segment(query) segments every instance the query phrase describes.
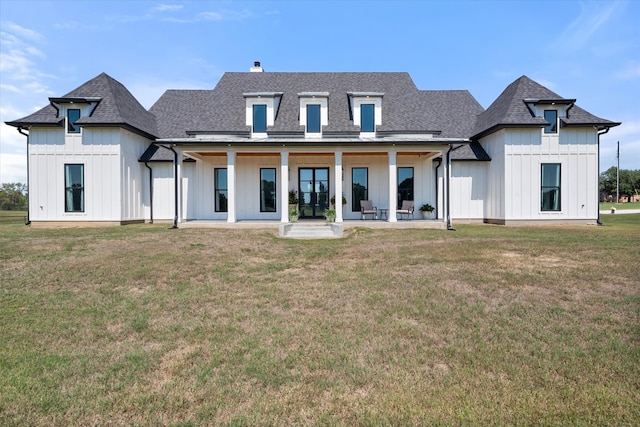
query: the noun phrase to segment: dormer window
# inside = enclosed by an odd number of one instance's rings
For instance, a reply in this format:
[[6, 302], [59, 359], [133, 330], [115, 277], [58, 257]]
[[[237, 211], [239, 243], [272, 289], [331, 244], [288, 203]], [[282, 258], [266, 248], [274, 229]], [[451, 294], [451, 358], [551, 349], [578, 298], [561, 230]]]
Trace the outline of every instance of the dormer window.
[[81, 109], [67, 109], [67, 133], [81, 133], [80, 126], [76, 125], [75, 122], [80, 119], [81, 113]]
[[282, 95], [282, 92], [256, 92], [254, 93], [244, 93], [246, 108], [246, 125], [251, 127], [251, 137], [256, 138], [267, 138], [267, 129], [275, 124]]
[[322, 137], [322, 127], [328, 125], [328, 102], [329, 92], [302, 92], [297, 94], [300, 100], [299, 124], [305, 127], [305, 137]]
[[544, 134], [553, 134], [557, 133], [557, 124], [558, 114], [557, 110], [544, 110], [544, 119], [549, 123], [544, 129]]
[[307, 107], [306, 133], [320, 133], [321, 129], [320, 121], [321, 111], [321, 106], [318, 104], [308, 104]]
[[371, 137], [375, 136], [376, 127], [382, 125], [382, 103], [383, 93], [371, 92], [348, 92], [350, 115], [350, 119], [353, 120], [354, 125], [360, 127], [361, 136], [367, 137]]
[[267, 129], [267, 108], [266, 104], [257, 104], [253, 106], [253, 120], [252, 124], [253, 128], [252, 127], [254, 133], [265, 133]]
[[362, 132], [375, 132], [375, 108], [374, 104], [361, 104], [360, 109], [360, 127]]

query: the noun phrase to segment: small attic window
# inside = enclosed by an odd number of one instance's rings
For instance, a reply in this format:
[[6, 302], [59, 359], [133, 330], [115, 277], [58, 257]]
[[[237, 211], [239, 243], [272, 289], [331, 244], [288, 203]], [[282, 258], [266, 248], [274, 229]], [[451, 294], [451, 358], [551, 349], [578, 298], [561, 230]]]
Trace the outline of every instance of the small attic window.
[[267, 128], [267, 108], [266, 104], [253, 104], [253, 133], [262, 133], [266, 132]]
[[80, 119], [81, 113], [81, 109], [67, 109], [67, 133], [81, 133], [80, 126], [76, 125], [75, 122]]
[[376, 127], [382, 125], [382, 102], [384, 93], [374, 92], [347, 92], [349, 103], [349, 115], [354, 125], [360, 127], [361, 136], [370, 136], [374, 135], [376, 131]]
[[558, 114], [557, 110], [544, 110], [544, 119], [549, 123], [544, 129], [544, 134], [553, 134], [557, 133], [557, 124]]
[[375, 108], [374, 104], [361, 104], [360, 108], [361, 116], [360, 123], [360, 127], [362, 132], [375, 132]]

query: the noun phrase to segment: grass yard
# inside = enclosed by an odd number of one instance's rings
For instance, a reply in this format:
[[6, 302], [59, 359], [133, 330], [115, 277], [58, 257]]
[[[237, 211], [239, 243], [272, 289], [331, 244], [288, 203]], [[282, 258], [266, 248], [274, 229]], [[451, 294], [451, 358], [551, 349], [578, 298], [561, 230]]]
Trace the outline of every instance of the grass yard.
[[601, 202], [599, 206], [600, 211], [601, 210], [609, 210], [613, 207], [614, 207], [618, 210], [640, 209], [640, 202], [623, 203], [619, 203]]
[[0, 426], [132, 425], [344, 425], [637, 425], [640, 415], [640, 214], [602, 216], [605, 226], [517, 228], [495, 226], [457, 225], [457, 231], [352, 229], [344, 239], [312, 241], [281, 240], [267, 230], [168, 230], [166, 225], [140, 225], [92, 229], [32, 229], [19, 224], [0, 224]]

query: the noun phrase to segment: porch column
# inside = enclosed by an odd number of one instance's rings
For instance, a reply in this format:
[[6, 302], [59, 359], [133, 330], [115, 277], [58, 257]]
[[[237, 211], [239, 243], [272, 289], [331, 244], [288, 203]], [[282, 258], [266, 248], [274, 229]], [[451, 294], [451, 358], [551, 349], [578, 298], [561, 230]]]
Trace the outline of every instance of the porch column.
[[177, 195], [176, 193], [177, 201], [177, 207], [178, 205], [177, 214], [178, 218], [177, 219], [178, 223], [183, 222], [184, 216], [183, 193], [183, 162], [184, 158], [182, 152], [183, 151], [177, 151], [176, 157], [176, 161], [177, 183], [176, 187]]
[[236, 223], [236, 172], [235, 168], [236, 164], [236, 152], [229, 150], [231, 151], [227, 151], [227, 171], [228, 199], [227, 204], [228, 210], [227, 215], [228, 213], [227, 223]]
[[335, 157], [335, 166], [334, 170], [335, 182], [335, 207], [336, 213], [335, 222], [343, 222], [343, 207], [342, 203], [343, 185], [342, 178], [343, 174], [342, 163], [342, 151], [336, 151], [334, 155]]
[[397, 153], [394, 151], [390, 151], [388, 154], [389, 168], [389, 199], [388, 222], [397, 222], [397, 157]]
[[286, 151], [281, 151], [280, 155], [281, 159], [281, 222], [285, 223], [289, 222], [288, 213], [289, 215], [288, 194], [289, 170], [288, 155], [289, 153]]

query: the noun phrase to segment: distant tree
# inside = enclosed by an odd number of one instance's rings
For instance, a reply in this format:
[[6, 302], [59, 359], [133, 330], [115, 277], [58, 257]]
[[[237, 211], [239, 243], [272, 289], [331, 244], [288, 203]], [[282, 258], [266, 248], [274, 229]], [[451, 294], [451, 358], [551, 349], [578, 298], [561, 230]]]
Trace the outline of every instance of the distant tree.
[[27, 185], [20, 183], [3, 183], [0, 189], [0, 209], [5, 210], [27, 210]]
[[[627, 170], [621, 169], [619, 176], [619, 194], [628, 196], [630, 198], [634, 195], [640, 194], [640, 170]], [[606, 195], [616, 195], [617, 179], [617, 168], [614, 166], [601, 173], [599, 187], [601, 194]]]

